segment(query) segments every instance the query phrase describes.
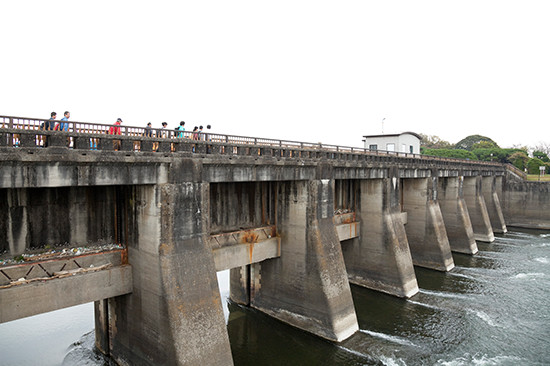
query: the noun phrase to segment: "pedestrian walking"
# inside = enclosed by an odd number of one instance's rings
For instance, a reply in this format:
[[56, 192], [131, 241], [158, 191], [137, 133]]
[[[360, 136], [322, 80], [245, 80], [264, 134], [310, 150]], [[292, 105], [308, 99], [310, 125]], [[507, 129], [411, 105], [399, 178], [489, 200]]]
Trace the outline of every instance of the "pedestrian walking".
[[179, 138], [183, 138], [184, 136], [185, 127], [184, 129], [185, 122], [183, 121], [181, 121], [179, 126], [177, 130], [178, 130], [178, 136]]

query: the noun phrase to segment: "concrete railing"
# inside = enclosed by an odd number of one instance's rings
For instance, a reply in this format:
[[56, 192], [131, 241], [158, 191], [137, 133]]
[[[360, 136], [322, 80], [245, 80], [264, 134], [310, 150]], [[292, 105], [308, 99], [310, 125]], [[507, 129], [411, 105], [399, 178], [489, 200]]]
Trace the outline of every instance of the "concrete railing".
[[314, 143], [220, 134], [205, 132], [199, 134], [187, 131], [182, 132], [171, 129], [151, 129], [151, 137], [147, 136], [145, 127], [129, 126], [120, 126], [120, 135], [109, 135], [109, 129], [114, 125], [72, 121], [68, 121], [69, 127], [67, 132], [43, 130], [44, 123], [49, 120], [36, 118], [5, 116], [0, 116], [0, 147], [18, 147], [33, 148], [66, 147], [72, 149], [137, 152], [159, 152], [163, 153], [178, 152], [230, 155], [251, 155], [294, 158], [323, 158], [341, 160], [363, 160], [362, 156], [385, 158], [402, 158], [429, 161], [453, 164], [459, 163], [474, 166], [503, 167], [500, 163], [440, 157], [409, 153], [378, 150], [374, 151], [365, 148], [341, 146], [319, 143]]
[[515, 174], [521, 178], [525, 180], [527, 180], [527, 174], [515, 166], [511, 164], [507, 164], [506, 167], [507, 169]]

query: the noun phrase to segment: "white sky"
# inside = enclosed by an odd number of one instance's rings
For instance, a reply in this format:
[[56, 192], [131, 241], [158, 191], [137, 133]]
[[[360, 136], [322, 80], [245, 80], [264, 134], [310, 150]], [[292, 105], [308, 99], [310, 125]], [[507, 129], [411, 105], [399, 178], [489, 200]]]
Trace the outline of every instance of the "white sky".
[[258, 1], [39, 1], [1, 1], [0, 6], [0, 114], [44, 118], [54, 109], [60, 119], [64, 110], [71, 111], [71, 120], [112, 123], [120, 116], [126, 125], [144, 126], [150, 120], [156, 128], [165, 120], [172, 128], [185, 119], [187, 130], [198, 124], [212, 124], [212, 132], [362, 147], [362, 135], [382, 133], [382, 118], [385, 133], [411, 131], [440, 137], [454, 144], [468, 135], [479, 134], [490, 137], [502, 147], [550, 142], [550, 0], [372, 1]]

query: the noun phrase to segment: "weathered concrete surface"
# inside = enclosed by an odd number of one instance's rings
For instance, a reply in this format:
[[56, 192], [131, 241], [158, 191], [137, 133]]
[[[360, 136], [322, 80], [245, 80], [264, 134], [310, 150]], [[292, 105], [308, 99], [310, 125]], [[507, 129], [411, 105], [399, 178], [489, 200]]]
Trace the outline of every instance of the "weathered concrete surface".
[[233, 302], [247, 306], [250, 305], [250, 300], [251, 296], [250, 292], [251, 288], [251, 282], [250, 270], [253, 265], [248, 265], [237, 268], [230, 269], [230, 298]]
[[400, 209], [398, 180], [395, 178], [383, 179], [364, 180], [360, 182], [360, 206], [356, 214], [361, 224], [361, 237], [342, 242], [342, 249], [350, 282], [355, 284], [401, 297], [410, 297], [418, 292], [418, 286]]
[[506, 233], [507, 229], [504, 218], [498, 193], [502, 191], [502, 177], [488, 176], [486, 177], [482, 177], [482, 192], [486, 205], [492, 228], [494, 233]]
[[[272, 204], [274, 197], [272, 184], [268, 182], [244, 182], [236, 183], [232, 182], [230, 183], [214, 183], [210, 184], [210, 213], [209, 232], [214, 234], [231, 232], [251, 228], [256, 228], [273, 224], [274, 208]], [[222, 171], [225, 169], [221, 168], [218, 170]]]
[[103, 299], [127, 294], [132, 291], [132, 268], [128, 265], [124, 265], [95, 271], [70, 273], [63, 277], [17, 285], [7, 288], [0, 289], [0, 323], [6, 322], [34, 315]]
[[12, 149], [3, 152], [0, 161], [0, 188], [21, 188], [93, 186], [110, 185], [126, 185], [159, 184], [167, 181], [170, 160], [159, 154], [151, 159], [144, 159], [147, 155], [127, 154], [98, 151], [87, 151], [83, 152], [73, 151], [66, 148], [52, 149]]
[[267, 259], [276, 258], [280, 256], [280, 238], [276, 237], [271, 238], [267, 238], [264, 240], [248, 243], [240, 243], [221, 247], [213, 249], [215, 268], [216, 271], [221, 271], [234, 268], [239, 268], [254, 263], [260, 262]]
[[352, 239], [358, 237], [360, 234], [360, 224], [356, 218], [355, 213], [348, 213], [350, 214], [335, 215], [333, 220], [338, 237], [341, 242], [343, 241]]
[[[224, 365], [233, 364], [217, 282], [212, 251], [207, 243], [204, 228], [208, 215], [208, 184], [190, 183], [168, 184], [151, 187], [144, 186], [136, 189], [133, 197], [135, 221], [130, 224], [129, 261], [134, 267], [134, 286], [132, 295], [109, 300], [109, 343], [111, 356], [122, 364], [156, 365], [160, 364], [181, 365]], [[192, 171], [174, 171], [173, 174], [193, 174]], [[186, 166], [192, 170], [194, 166]]]
[[472, 225], [463, 193], [463, 185], [464, 177], [451, 177], [447, 178], [439, 178], [438, 183], [438, 201], [441, 209], [450, 246], [452, 251], [467, 254], [474, 254], [478, 252], [478, 248], [475, 239]]
[[486, 205], [482, 192], [482, 176], [476, 176], [474, 177], [464, 177], [464, 195], [474, 232], [474, 239], [485, 242], [493, 242], [495, 239]]
[[116, 219], [117, 191], [115, 187], [100, 187], [74, 187], [15, 189], [0, 189], [0, 253], [6, 251], [13, 255], [21, 254], [27, 249], [31, 249], [48, 245], [52, 246], [68, 243], [81, 246], [91, 243], [113, 243], [116, 239]]
[[259, 284], [252, 279], [251, 297], [250, 305], [280, 320], [329, 340], [338, 341], [344, 340], [359, 329], [339, 241], [332, 221], [333, 215], [333, 182], [327, 179], [304, 182], [298, 181], [280, 183], [278, 193], [278, 210], [277, 225], [281, 239], [281, 258], [265, 261], [258, 265], [261, 273], [252, 272], [250, 276], [260, 276]]
[[437, 196], [437, 178], [412, 179], [403, 179], [403, 210], [407, 213], [408, 221], [405, 227], [413, 261], [415, 265], [442, 271], [448, 271], [454, 268], [454, 262], [452, 257], [451, 250]]
[[524, 181], [519, 179], [511, 174], [508, 174], [503, 185], [503, 213], [508, 227], [509, 226], [550, 230], [550, 183], [546, 182], [540, 182]]

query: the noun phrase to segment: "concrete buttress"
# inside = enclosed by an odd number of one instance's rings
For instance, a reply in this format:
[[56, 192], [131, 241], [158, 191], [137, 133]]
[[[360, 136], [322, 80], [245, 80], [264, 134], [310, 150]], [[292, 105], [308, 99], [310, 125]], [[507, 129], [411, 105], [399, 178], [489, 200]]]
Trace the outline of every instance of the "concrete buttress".
[[327, 339], [335, 341], [341, 341], [349, 337], [359, 329], [339, 240], [333, 222], [333, 180], [312, 180], [308, 181], [280, 182], [278, 192], [277, 226], [281, 241], [281, 258], [267, 260], [255, 265], [249, 273], [251, 277], [250, 305], [284, 322]]
[[121, 365], [229, 365], [233, 363], [218, 287], [212, 252], [203, 236], [208, 209], [208, 183], [187, 183], [136, 187], [132, 198], [135, 221], [130, 223], [132, 235], [129, 240], [129, 261], [133, 264], [134, 286], [132, 294], [109, 299], [108, 309], [97, 306], [102, 310], [96, 313], [96, 318], [108, 316], [108, 330], [109, 340], [96, 339], [98, 346], [110, 345], [110, 355]]
[[445, 226], [452, 251], [467, 254], [474, 254], [478, 252], [478, 248], [475, 239], [472, 225], [464, 197], [463, 190], [464, 177], [438, 178], [438, 199], [445, 224]]
[[485, 242], [493, 242], [495, 239], [485, 200], [482, 191], [482, 176], [476, 176], [472, 177], [464, 177], [464, 196], [468, 209], [474, 232], [474, 239]]
[[502, 234], [507, 232], [507, 228], [505, 222], [499, 198], [497, 192], [502, 192], [502, 177], [489, 176], [487, 177], [482, 177], [482, 192], [486, 205], [493, 232]]
[[406, 232], [414, 264], [419, 266], [442, 271], [448, 271], [454, 268], [454, 262], [452, 257], [451, 250], [440, 207], [437, 198], [437, 178], [433, 177], [431, 178], [409, 179], [403, 179], [403, 208], [407, 215], [407, 219]]
[[360, 237], [342, 243], [342, 249], [350, 282], [355, 284], [401, 297], [411, 297], [419, 291], [404, 225], [404, 215], [400, 212], [399, 199], [399, 187], [397, 178], [385, 178], [381, 179], [364, 180], [360, 181], [360, 206], [358, 210], [357, 217], [361, 224], [361, 233]]

